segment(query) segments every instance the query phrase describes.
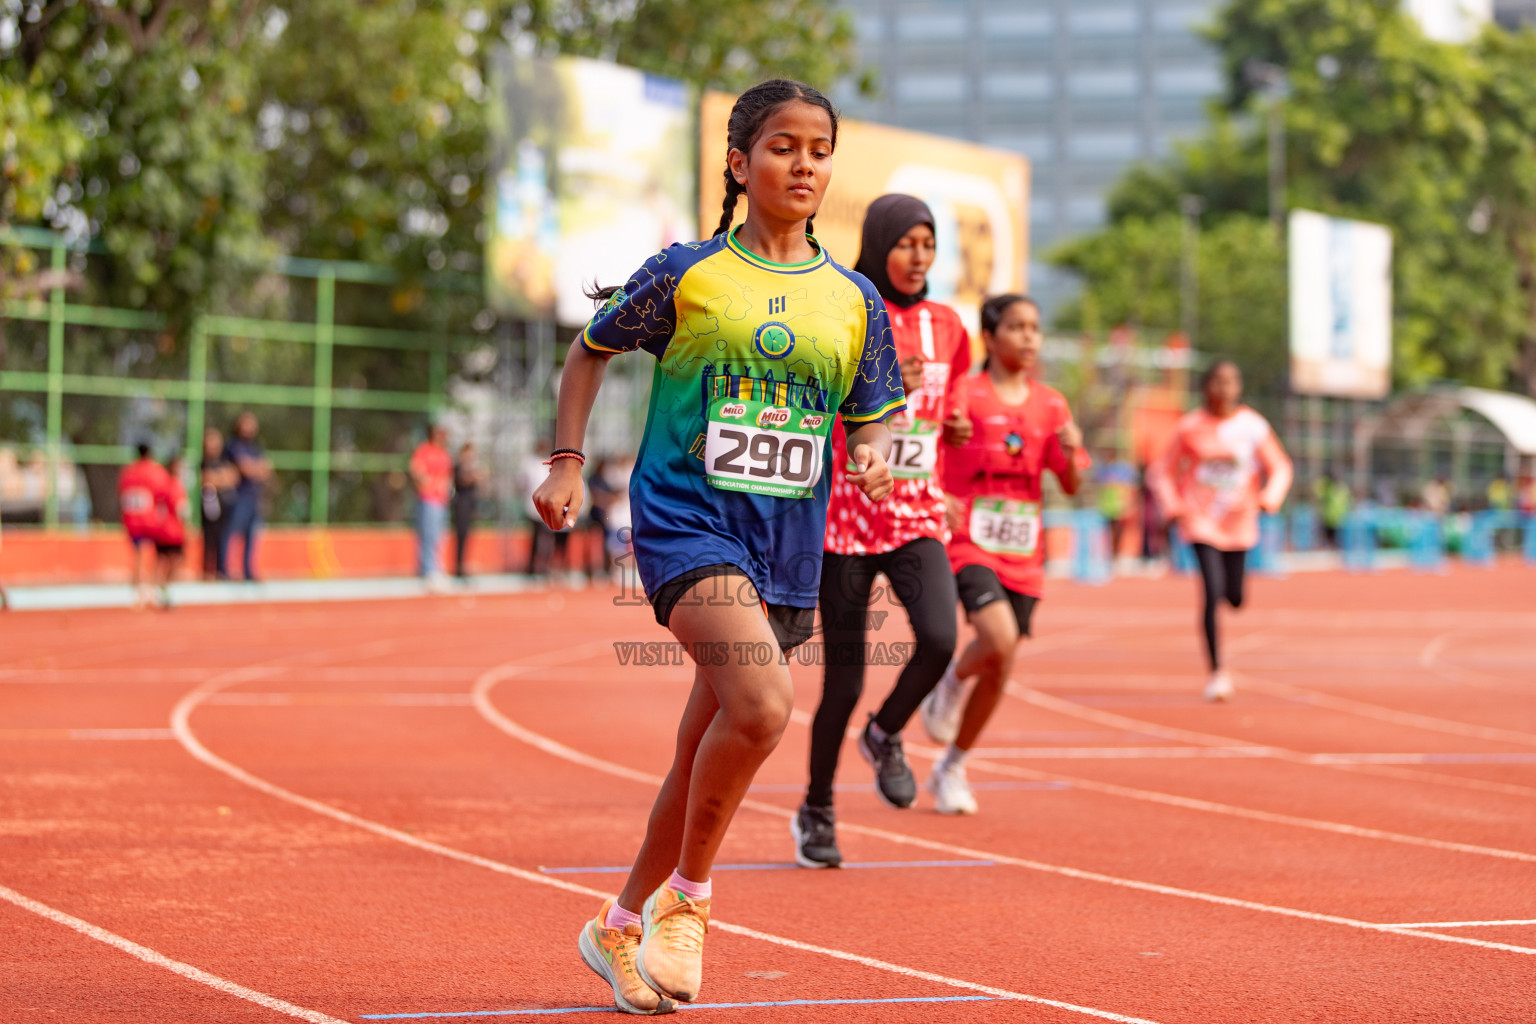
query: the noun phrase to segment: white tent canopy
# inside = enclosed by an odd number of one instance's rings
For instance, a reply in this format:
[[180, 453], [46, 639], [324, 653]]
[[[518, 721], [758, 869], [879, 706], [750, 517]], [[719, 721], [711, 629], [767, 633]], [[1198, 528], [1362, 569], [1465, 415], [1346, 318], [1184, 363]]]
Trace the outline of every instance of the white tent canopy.
[[1461, 406], [1487, 419], [1502, 433], [1510, 445], [1523, 456], [1536, 456], [1536, 400], [1526, 396], [1471, 387], [1460, 387], [1454, 393], [1454, 397]]

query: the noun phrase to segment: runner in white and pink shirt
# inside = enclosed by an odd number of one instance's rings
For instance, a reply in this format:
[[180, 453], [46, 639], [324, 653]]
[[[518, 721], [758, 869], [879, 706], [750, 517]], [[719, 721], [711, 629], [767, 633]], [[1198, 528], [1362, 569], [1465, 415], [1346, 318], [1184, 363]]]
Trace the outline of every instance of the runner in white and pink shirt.
[[1203, 584], [1203, 630], [1211, 675], [1204, 694], [1209, 700], [1227, 700], [1235, 692], [1230, 678], [1220, 664], [1216, 610], [1223, 599], [1235, 609], [1243, 604], [1246, 555], [1259, 541], [1259, 511], [1276, 512], [1282, 506], [1292, 480], [1292, 465], [1269, 423], [1253, 409], [1241, 404], [1242, 380], [1240, 369], [1231, 360], [1220, 360], [1207, 369], [1202, 379], [1203, 405], [1185, 414], [1164, 454], [1150, 467], [1149, 482], [1167, 520], [1176, 525], [1193, 548]]

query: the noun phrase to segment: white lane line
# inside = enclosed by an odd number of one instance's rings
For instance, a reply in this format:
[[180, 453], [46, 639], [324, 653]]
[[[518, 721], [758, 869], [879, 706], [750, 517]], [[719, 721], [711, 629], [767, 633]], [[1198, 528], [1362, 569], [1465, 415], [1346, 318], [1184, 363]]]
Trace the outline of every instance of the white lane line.
[[228, 980], [186, 963], [172, 959], [152, 949], [32, 899], [4, 886], [0, 886], [0, 898], [12, 904], [120, 950], [143, 961], [219, 991], [289, 1016], [317, 1024], [346, 1024], [340, 1020], [320, 1012], [308, 1009]]
[[1454, 928], [1477, 927], [1516, 926], [1536, 925], [1536, 919], [1523, 919], [1517, 920], [1438, 922], [1413, 923], [1396, 926], [1408, 928]]
[[1290, 697], [1312, 705], [1394, 724], [1453, 735], [1536, 747], [1536, 734], [1471, 724], [1429, 715], [1407, 712], [1276, 681], [1268, 680], [1241, 673], [1237, 675], [1239, 686], [1275, 695]]
[[[1319, 819], [1277, 813], [1119, 785], [1081, 777], [1029, 769], [974, 757], [966, 763], [973, 768], [995, 774], [1041, 782], [1059, 782], [1074, 788], [1191, 810], [1243, 818], [1256, 821], [1426, 848], [1527, 862], [1536, 862], [1536, 854], [1399, 833]], [[936, 761], [943, 753], [942, 749], [907, 743], [907, 753]]]
[[383, 706], [394, 707], [462, 707], [471, 705], [470, 696], [461, 692], [443, 693], [356, 693], [334, 692], [273, 692], [269, 693], [240, 691], [232, 693], [218, 693], [209, 695], [203, 703], [209, 706]]
[[39, 728], [35, 729], [0, 729], [0, 740], [58, 740], [113, 741], [165, 740], [174, 739], [174, 734], [167, 728], [61, 728], [49, 729]]
[[[839, 828], [901, 844], [981, 860], [990, 860], [1054, 875], [1179, 898], [1369, 931], [1396, 934], [1536, 956], [1536, 948], [1438, 934], [1201, 892], [984, 851], [853, 823], [839, 822]], [[474, 683], [475, 706], [489, 722], [508, 734], [551, 755], [598, 771], [654, 786], [660, 786], [662, 778], [580, 752], [514, 722], [490, 702], [489, 694], [498, 682], [523, 674], [525, 668], [513, 662], [489, 670]], [[777, 805], [746, 799], [740, 806], [789, 819], [795, 812]]]
[[1533, 788], [1466, 777], [1381, 765], [1345, 764], [1326, 764], [1310, 760], [1310, 755], [1278, 748], [1266, 748], [1238, 739], [1177, 728], [1080, 705], [1022, 685], [1015, 680], [1010, 680], [1004, 691], [1010, 696], [1068, 716], [1112, 727], [1192, 744], [1212, 746], [1247, 745], [1257, 749], [1268, 749], [1275, 759], [1300, 764], [1316, 764], [1322, 767], [1407, 779], [1419, 783], [1426, 783], [1527, 797], [1536, 796]]
[[[602, 900], [615, 894], [564, 881], [426, 840], [277, 786], [212, 753], [199, 741], [189, 726], [190, 715], [208, 694], [238, 682], [238, 678], [214, 677], [183, 697], [173, 709], [171, 723], [179, 741], [193, 758], [248, 786], [273, 797], [405, 845], [536, 884]], [[713, 919], [710, 926], [728, 932], [797, 950], [814, 953], [898, 975], [1003, 999], [1041, 1005], [1123, 1024], [1158, 1024], [1149, 1020], [991, 986], [908, 967], [841, 950], [806, 943]], [[525, 664], [504, 669], [504, 678], [542, 667]], [[621, 768], [621, 773], [658, 785], [660, 778]]]

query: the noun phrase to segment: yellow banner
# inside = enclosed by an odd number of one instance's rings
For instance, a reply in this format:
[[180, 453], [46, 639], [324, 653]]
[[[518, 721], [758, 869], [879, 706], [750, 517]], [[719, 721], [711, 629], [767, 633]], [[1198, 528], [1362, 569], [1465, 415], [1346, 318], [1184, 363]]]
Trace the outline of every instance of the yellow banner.
[[[1023, 156], [975, 144], [846, 118], [840, 122], [832, 180], [814, 224], [815, 235], [837, 262], [851, 268], [858, 258], [862, 223], [868, 204], [883, 193], [905, 193], [923, 199], [934, 213], [938, 249], [929, 278], [929, 298], [952, 305], [975, 334], [980, 302], [988, 295], [1025, 290], [1027, 284], [1029, 164]], [[728, 118], [735, 96], [711, 91], [703, 96], [700, 123], [699, 217], [701, 238], [713, 234], [722, 212]], [[743, 221], [747, 205], [744, 197], [736, 203], [735, 222]]]

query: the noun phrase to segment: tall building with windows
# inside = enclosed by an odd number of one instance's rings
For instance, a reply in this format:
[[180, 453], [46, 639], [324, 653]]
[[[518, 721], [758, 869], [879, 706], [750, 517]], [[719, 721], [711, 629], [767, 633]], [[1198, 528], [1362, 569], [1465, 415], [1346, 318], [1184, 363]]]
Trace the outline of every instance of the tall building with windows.
[[1204, 122], [1204, 104], [1222, 89], [1218, 56], [1197, 31], [1218, 9], [1218, 0], [842, 0], [855, 22], [860, 58], [879, 75], [879, 96], [865, 99], [848, 87], [837, 98], [847, 115], [971, 140], [1025, 154], [1032, 162], [1030, 287], [1050, 310], [1070, 286], [1039, 259], [1053, 243], [1103, 224], [1108, 192], [1130, 163], [1165, 155], [1175, 140], [1198, 133]]

